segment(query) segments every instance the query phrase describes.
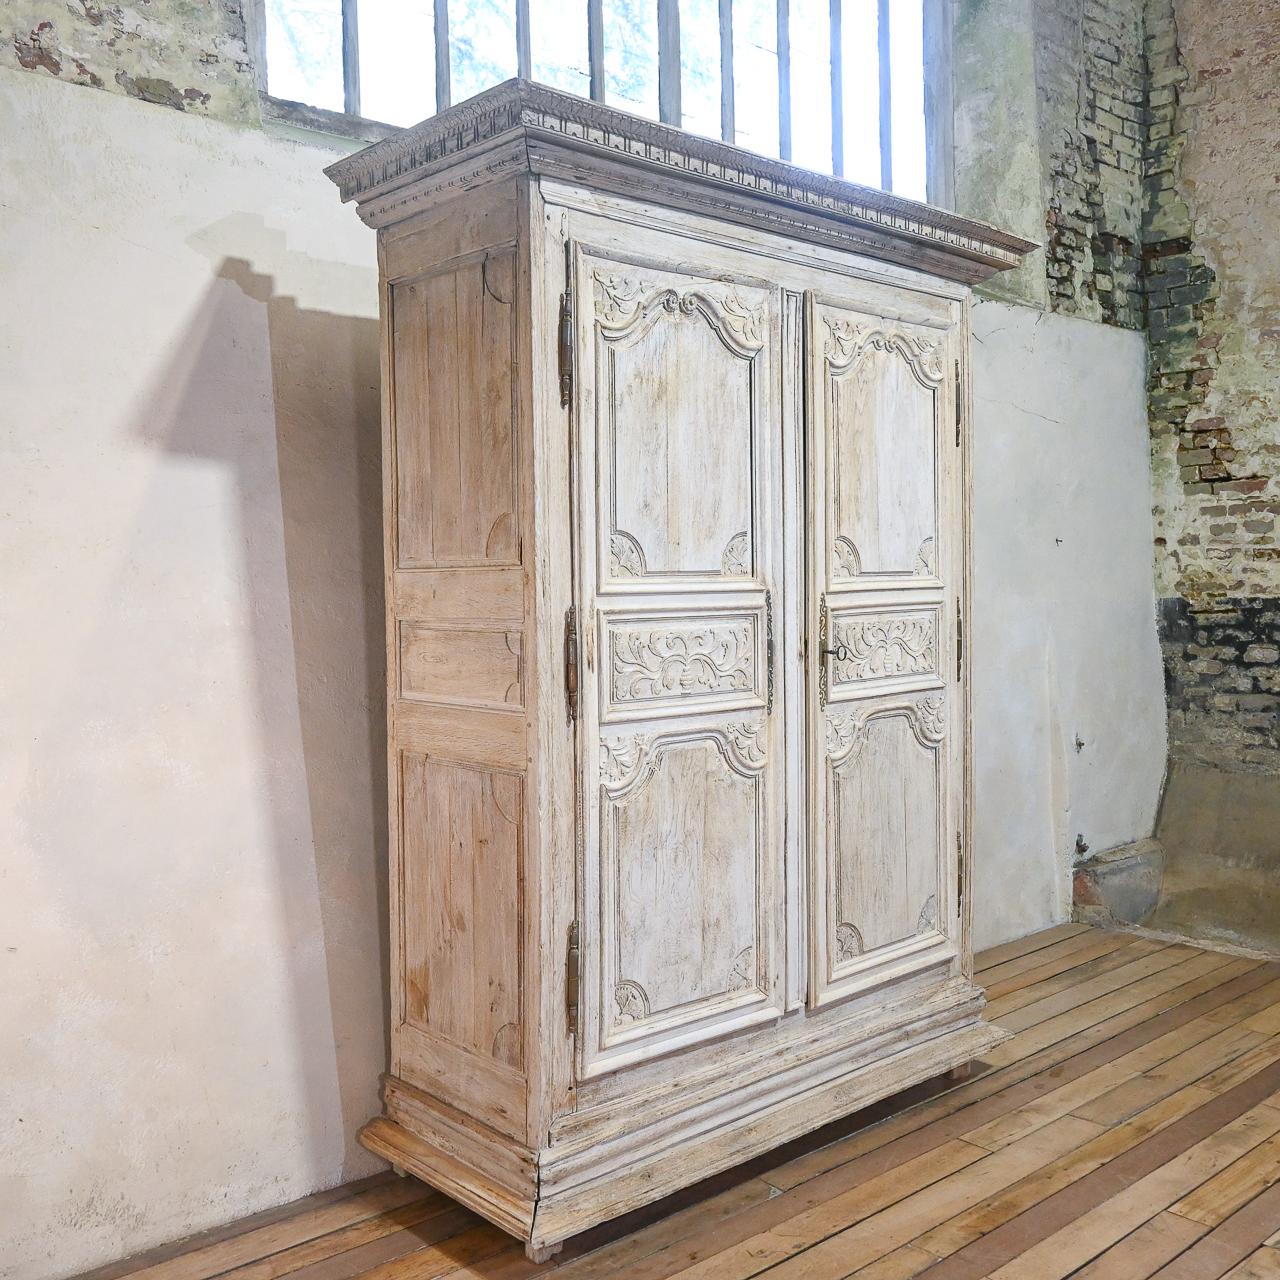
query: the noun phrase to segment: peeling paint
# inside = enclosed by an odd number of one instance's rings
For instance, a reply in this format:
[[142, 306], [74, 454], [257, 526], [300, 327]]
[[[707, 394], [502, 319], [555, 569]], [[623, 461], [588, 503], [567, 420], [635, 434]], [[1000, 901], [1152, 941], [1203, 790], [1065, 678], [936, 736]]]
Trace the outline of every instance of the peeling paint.
[[163, 5], [137, 0], [103, 3], [98, 0], [7, 0], [0, 15], [0, 64], [32, 71], [68, 82], [123, 94], [148, 102], [244, 124], [258, 124], [261, 118], [240, 0], [168, 0]]

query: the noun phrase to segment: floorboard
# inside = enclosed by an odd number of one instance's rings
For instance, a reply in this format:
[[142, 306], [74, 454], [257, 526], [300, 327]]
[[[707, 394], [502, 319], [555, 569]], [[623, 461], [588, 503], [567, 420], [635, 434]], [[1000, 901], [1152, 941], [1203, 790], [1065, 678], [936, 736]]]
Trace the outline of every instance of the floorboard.
[[988, 1018], [1014, 1033], [961, 1083], [933, 1081], [669, 1200], [571, 1241], [557, 1260], [536, 1266], [502, 1233], [420, 1183], [383, 1177], [336, 1189], [93, 1273], [83, 1280], [617, 1280], [976, 1280], [1280, 1280], [1280, 965], [1071, 924], [999, 946], [975, 958], [979, 977], [989, 991]]

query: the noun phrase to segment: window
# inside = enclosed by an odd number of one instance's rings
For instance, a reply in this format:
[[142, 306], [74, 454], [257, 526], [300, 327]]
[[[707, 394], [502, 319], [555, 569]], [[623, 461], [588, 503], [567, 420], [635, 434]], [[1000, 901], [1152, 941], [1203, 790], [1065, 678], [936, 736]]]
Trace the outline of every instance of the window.
[[918, 199], [926, 198], [925, 10], [931, 0], [265, 0], [267, 85], [272, 97], [396, 126], [410, 125], [516, 74], [763, 153]]

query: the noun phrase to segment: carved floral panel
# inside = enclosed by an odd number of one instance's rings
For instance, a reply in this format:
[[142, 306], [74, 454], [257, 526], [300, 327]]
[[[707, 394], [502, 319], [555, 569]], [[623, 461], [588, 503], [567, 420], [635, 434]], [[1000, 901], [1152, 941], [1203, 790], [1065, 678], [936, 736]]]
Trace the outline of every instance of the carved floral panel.
[[927, 613], [901, 614], [855, 614], [834, 618], [832, 626], [835, 654], [832, 665], [833, 683], [847, 683], [935, 674], [938, 669], [937, 614], [931, 611]]
[[652, 625], [616, 624], [609, 630], [609, 660], [610, 698], [614, 704], [625, 705], [675, 697], [715, 696], [752, 693], [756, 682], [756, 625], [753, 618], [745, 617], [704, 622], [663, 621]]

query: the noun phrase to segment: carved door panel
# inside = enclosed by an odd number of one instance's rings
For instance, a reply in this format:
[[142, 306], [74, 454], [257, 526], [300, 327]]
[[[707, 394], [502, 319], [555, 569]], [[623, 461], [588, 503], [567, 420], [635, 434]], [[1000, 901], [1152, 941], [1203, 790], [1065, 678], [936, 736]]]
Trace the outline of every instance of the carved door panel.
[[579, 1073], [591, 1077], [780, 1015], [784, 961], [783, 858], [785, 748], [775, 695], [773, 633], [783, 562], [780, 474], [779, 293], [744, 274], [705, 278], [666, 266], [688, 256], [688, 245], [647, 233], [648, 256], [631, 261], [576, 245], [572, 260], [576, 338], [576, 568], [583, 647], [579, 739], [581, 781]]
[[962, 775], [961, 722], [954, 639], [962, 569], [956, 390], [960, 347], [956, 330], [881, 318], [855, 301], [808, 298], [811, 635], [811, 782], [813, 809], [810, 923], [810, 1004], [821, 1005], [944, 960], [956, 952], [958, 840]]

